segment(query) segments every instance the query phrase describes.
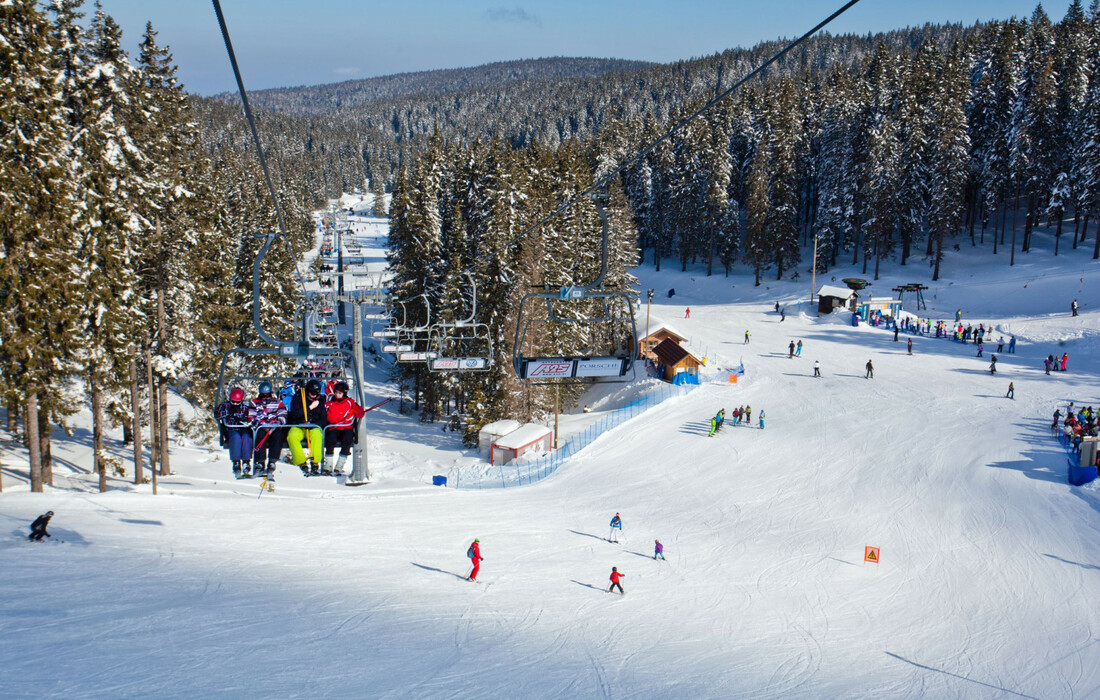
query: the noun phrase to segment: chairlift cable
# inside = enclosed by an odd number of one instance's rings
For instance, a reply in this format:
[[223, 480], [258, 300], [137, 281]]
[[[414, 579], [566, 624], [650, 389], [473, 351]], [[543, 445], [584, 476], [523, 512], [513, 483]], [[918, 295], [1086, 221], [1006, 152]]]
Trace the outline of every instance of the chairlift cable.
[[649, 154], [652, 150], [675, 134], [692, 121], [707, 111], [727, 96], [731, 94], [834, 20], [861, 0], [849, 0], [848, 2], [814, 27], [792, 42], [727, 89], [716, 96], [689, 116], [683, 118], [671, 128], [603, 178], [565, 202], [513, 238], [505, 247], [510, 247], [563, 212], [569, 209], [581, 199], [590, 196], [611, 182], [613, 178]]
[[290, 251], [295, 265], [295, 273], [302, 291], [303, 297], [307, 297], [304, 280], [298, 267], [298, 258], [287, 232], [283, 214], [270, 174], [258, 134], [257, 129], [238, 64], [219, 0], [212, 0], [220, 28], [234, 74], [243, 106], [246, 119], [249, 125], [262, 171], [273, 202], [280, 232]]

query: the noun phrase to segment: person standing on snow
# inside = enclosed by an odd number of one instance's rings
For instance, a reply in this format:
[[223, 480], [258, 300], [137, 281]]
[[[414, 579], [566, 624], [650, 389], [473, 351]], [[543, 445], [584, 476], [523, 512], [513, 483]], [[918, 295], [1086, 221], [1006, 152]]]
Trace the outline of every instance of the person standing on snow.
[[685, 318], [690, 318], [690, 307], [686, 307], [685, 310]]
[[991, 358], [990, 371], [991, 375], [995, 375], [996, 371], [996, 366], [997, 360], [995, 355], [992, 355]]
[[998, 340], [997, 348], [996, 352], [1000, 353], [1003, 352], [1004, 342], [1003, 336], [1001, 336]]
[[803, 345], [802, 341], [800, 339], [797, 343], [795, 351], [795, 356], [800, 358]]
[[820, 364], [818, 360], [815, 360], [813, 368], [814, 372], [813, 377], [822, 377], [820, 370]]
[[866, 369], [865, 378], [869, 378], [874, 379], [873, 368], [872, 360], [868, 360], [865, 366]]
[[780, 312], [780, 304], [778, 300], [777, 300], [775, 304], [775, 312], [778, 313]]
[[765, 424], [765, 411], [761, 409], [759, 416], [759, 428], [764, 430]]
[[744, 420], [751, 426], [751, 405], [746, 405], [743, 411]]
[[898, 342], [899, 328], [896, 322], [895, 321], [894, 329], [894, 333], [893, 342]]
[[785, 308], [784, 308], [780, 310], [780, 316], [781, 316], [780, 320], [781, 322], [785, 321]]
[[789, 359], [793, 358], [795, 349], [795, 344], [793, 340], [789, 342]]
[[748, 330], [746, 330], [744, 336], [744, 344], [749, 344], [750, 340], [750, 334]]
[[1015, 354], [1016, 344], [1016, 339], [1014, 335], [1011, 334], [1008, 349], [1009, 354]]
[[654, 551], [654, 559], [655, 561], [658, 557], [662, 560], [666, 560], [663, 553], [663, 544], [659, 540], [655, 540]]
[[1014, 383], [1010, 382], [1007, 393], [1006, 394], [1006, 398], [1014, 399]]
[[913, 344], [912, 342], [912, 338], [909, 338], [907, 342], [907, 346], [908, 354], [912, 356], [912, 348]]
[[610, 522], [610, 529], [608, 541], [610, 542], [619, 543], [619, 536], [622, 531], [622, 521], [620, 515], [617, 511]]
[[1067, 369], [1068, 353], [1064, 353], [1060, 361], [1060, 371], [1066, 371]]
[[978, 343], [977, 350], [977, 357], [982, 357], [984, 346], [982, 343]]
[[621, 595], [625, 594], [620, 582], [625, 575], [617, 571], [617, 567], [613, 567], [610, 577], [611, 584], [608, 591], [610, 594], [617, 587]]
[[53, 511], [48, 511], [44, 514], [37, 517], [31, 525], [31, 532], [27, 538], [32, 541], [41, 541], [43, 537], [51, 537], [46, 528], [54, 514]]
[[480, 562], [483, 558], [480, 552], [480, 548], [479, 544], [480, 540], [475, 538], [469, 547], [467, 553], [467, 557], [471, 560], [472, 566], [472, 570], [466, 579], [469, 581], [476, 581], [476, 577], [479, 571]]
[[1074, 317], [1078, 316], [1078, 303], [1075, 298], [1071, 304], [1071, 308], [1072, 316]]

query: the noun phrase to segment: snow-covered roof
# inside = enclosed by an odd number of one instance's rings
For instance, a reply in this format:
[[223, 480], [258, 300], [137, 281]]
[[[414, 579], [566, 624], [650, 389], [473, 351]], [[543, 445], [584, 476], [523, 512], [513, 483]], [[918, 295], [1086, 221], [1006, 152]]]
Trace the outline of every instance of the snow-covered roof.
[[647, 337], [644, 326], [638, 329], [638, 337], [641, 338], [648, 337], [656, 334], [663, 330], [682, 341], [686, 341], [687, 337], [676, 331], [667, 324], [661, 323], [655, 327], [651, 327]]
[[521, 427], [521, 423], [512, 419], [504, 419], [487, 424], [480, 429], [479, 433], [493, 434], [500, 435], [505, 435]]
[[846, 299], [850, 299], [854, 294], [853, 290], [847, 288], [828, 285], [822, 285], [819, 289], [817, 293], [818, 296], [836, 297]]
[[528, 423], [509, 433], [494, 443], [495, 446], [511, 449], [518, 449], [526, 446], [548, 435], [552, 435], [552, 430], [548, 427], [532, 423]]

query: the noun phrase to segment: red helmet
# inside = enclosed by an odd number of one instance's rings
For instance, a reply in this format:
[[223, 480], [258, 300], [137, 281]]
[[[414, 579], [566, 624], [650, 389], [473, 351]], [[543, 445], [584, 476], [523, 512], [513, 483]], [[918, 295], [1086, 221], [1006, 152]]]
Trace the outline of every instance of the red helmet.
[[229, 399], [231, 402], [238, 403], [242, 402], [244, 400], [245, 396], [243, 389], [239, 387], [235, 387], [230, 390], [229, 395]]

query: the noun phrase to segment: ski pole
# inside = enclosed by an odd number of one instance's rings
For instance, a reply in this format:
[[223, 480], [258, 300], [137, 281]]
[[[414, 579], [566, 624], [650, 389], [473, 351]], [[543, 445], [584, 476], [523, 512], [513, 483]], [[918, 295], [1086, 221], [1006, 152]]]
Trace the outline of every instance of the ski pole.
[[274, 429], [269, 428], [262, 439], [260, 441], [254, 448], [254, 454], [259, 451], [263, 444], [270, 435]]
[[[300, 389], [302, 401], [303, 417], [303, 423], [308, 423], [308, 407], [305, 389], [306, 388], [302, 387]], [[313, 456], [310, 433], [308, 425], [304, 430], [309, 457], [308, 461], [312, 461]]]

